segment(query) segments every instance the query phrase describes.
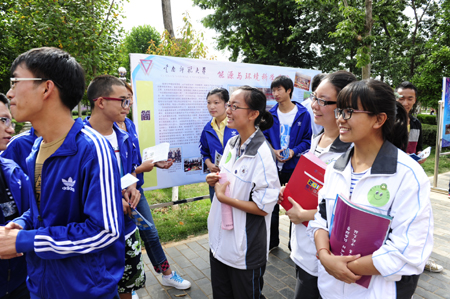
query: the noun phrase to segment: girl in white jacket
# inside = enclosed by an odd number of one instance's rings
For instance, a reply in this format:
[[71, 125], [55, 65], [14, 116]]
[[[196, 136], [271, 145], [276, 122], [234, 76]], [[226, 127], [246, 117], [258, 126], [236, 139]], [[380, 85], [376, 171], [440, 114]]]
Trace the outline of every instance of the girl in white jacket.
[[[310, 151], [327, 164], [335, 160], [348, 150], [352, 143], [343, 143], [339, 138], [339, 130], [335, 119], [334, 110], [336, 109], [337, 97], [339, 93], [346, 85], [357, 80], [355, 76], [351, 73], [346, 71], [339, 71], [328, 75], [324, 78], [314, 93], [311, 94], [311, 107], [314, 114], [314, 122], [323, 127], [323, 131], [312, 138], [311, 147]], [[297, 203], [290, 198], [284, 199], [282, 195], [285, 187], [282, 187], [280, 194], [280, 200], [288, 200], [294, 205], [286, 213], [292, 223], [291, 246], [292, 250], [291, 255], [291, 259], [296, 263], [296, 274], [297, 280], [295, 291], [294, 299], [316, 299], [320, 298], [317, 282], [318, 271], [315, 245], [308, 236], [306, 231], [307, 227], [301, 222], [313, 220], [317, 209], [311, 210], [305, 210]]]
[[[407, 116], [405, 110], [396, 105], [394, 93], [391, 87], [377, 80], [370, 79], [351, 83], [339, 93], [336, 114], [341, 141], [354, 143], [354, 147], [327, 167], [324, 186], [319, 192], [319, 209], [315, 216], [315, 220], [309, 222], [308, 230], [315, 241], [319, 263], [318, 284], [322, 298], [384, 298], [411, 298], [417, 285], [419, 276], [423, 271], [425, 263], [431, 253], [433, 244], [433, 218], [429, 195], [430, 188], [428, 179], [421, 166], [393, 144], [404, 146], [406, 133], [404, 121], [401, 125], [395, 126], [396, 119], [405, 120]], [[330, 223], [337, 194], [341, 194], [353, 202], [369, 210], [393, 217], [391, 228], [385, 243], [377, 250], [370, 255], [336, 256], [330, 252], [329, 233]], [[367, 289], [355, 283], [363, 275], [372, 275], [371, 283]], [[394, 128], [402, 129], [399, 135]]]
[[[264, 298], [262, 294], [264, 273], [268, 256], [268, 245], [271, 214], [278, 198], [280, 187], [274, 155], [262, 132], [270, 127], [273, 122], [271, 114], [265, 110], [266, 106], [266, 96], [256, 88], [242, 86], [233, 93], [230, 100], [227, 104], [228, 127], [237, 130], [239, 134], [228, 141], [219, 165], [221, 175], [226, 174], [228, 182], [224, 184], [218, 183], [219, 174], [210, 174], [205, 178], [210, 186], [215, 186], [215, 193], [208, 219], [208, 225], [210, 252], [211, 278], [214, 299], [247, 298]], [[233, 228], [230, 230], [222, 229], [222, 204], [226, 204], [232, 207]], [[226, 187], [230, 187], [230, 193], [226, 195]]]

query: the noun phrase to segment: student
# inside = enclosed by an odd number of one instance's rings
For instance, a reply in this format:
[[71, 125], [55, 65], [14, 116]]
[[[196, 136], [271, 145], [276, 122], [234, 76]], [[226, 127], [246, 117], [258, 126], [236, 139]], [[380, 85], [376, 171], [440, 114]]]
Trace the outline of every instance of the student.
[[37, 48], [22, 54], [16, 58], [11, 67], [11, 87], [6, 96], [11, 100], [11, 113], [18, 122], [30, 121], [42, 137], [37, 139], [27, 160], [28, 174], [34, 179], [35, 189], [30, 200], [31, 209], [5, 227], [0, 227], [0, 256], [4, 258], [13, 257], [20, 253], [26, 253], [28, 273], [27, 285], [32, 298], [113, 298], [117, 292], [117, 284], [122, 276], [124, 268], [124, 250], [122, 198], [117, 164], [110, 158], [114, 153], [103, 137], [93, 129], [84, 125], [81, 119], [73, 121], [71, 111], [81, 99], [84, 93], [85, 85], [83, 68], [68, 53], [56, 48]]
[[[318, 284], [322, 298], [411, 298], [414, 293], [419, 277], [432, 250], [433, 244], [433, 218], [429, 195], [430, 190], [429, 181], [423, 169], [405, 153], [394, 145], [398, 140], [402, 141], [406, 135], [400, 136], [396, 130], [396, 118], [406, 120], [407, 116], [405, 110], [397, 109], [395, 96], [391, 86], [376, 80], [370, 79], [349, 84], [338, 95], [336, 114], [341, 141], [355, 144], [353, 148], [328, 165], [323, 188], [319, 192], [319, 209], [315, 216], [315, 220], [309, 222], [308, 232], [315, 242], [319, 261]], [[341, 194], [345, 197], [368, 210], [393, 217], [387, 240], [381, 247], [370, 255], [336, 256], [330, 253], [329, 233], [330, 223], [337, 194]], [[372, 275], [372, 281], [367, 289], [355, 283], [363, 275]], [[381, 199], [370, 196], [374, 187], [383, 189]]]
[[[94, 78], [91, 82], [87, 90], [87, 96], [91, 106], [92, 113], [91, 117], [87, 117], [84, 121], [86, 125], [90, 126], [107, 139], [114, 150], [120, 176], [122, 177], [127, 174], [131, 174], [136, 176], [135, 169], [137, 166], [137, 156], [136, 149], [128, 133], [121, 130], [115, 123], [115, 122], [124, 120], [129, 111], [129, 107], [130, 101], [128, 97], [128, 92], [124, 82], [113, 76], [109, 75], [101, 75]], [[131, 208], [136, 208], [141, 196], [134, 183], [126, 189], [125, 198], [122, 198], [123, 210], [125, 214], [125, 227], [124, 231], [125, 237], [125, 270], [122, 278], [119, 283], [119, 293], [121, 299], [131, 299], [133, 292], [145, 286], [145, 278], [144, 265], [141, 253], [141, 245], [139, 232], [131, 217]]]
[[[420, 154], [423, 149], [423, 142], [422, 129], [420, 121], [412, 115], [413, 108], [417, 100], [417, 89], [411, 82], [405, 81], [400, 84], [396, 89], [396, 92], [401, 96], [397, 99], [403, 106], [406, 110], [409, 117], [408, 122], [409, 142], [406, 151], [409, 154], [413, 153]], [[424, 163], [426, 160], [425, 158], [418, 163], [420, 164]]]
[[[351, 73], [346, 71], [339, 71], [328, 75], [324, 78], [311, 97], [312, 101], [311, 106], [314, 113], [314, 122], [323, 127], [323, 132], [312, 139], [310, 152], [317, 156], [324, 162], [328, 164], [335, 160], [350, 148], [351, 144], [342, 142], [339, 137], [339, 131], [336, 121], [334, 111], [336, 109], [337, 97], [340, 91], [348, 84], [357, 80], [355, 76]], [[281, 187], [280, 200], [289, 200], [294, 206], [286, 212], [292, 224], [291, 249], [292, 247], [291, 258], [296, 263], [296, 269], [297, 283], [295, 289], [295, 299], [315, 299], [320, 298], [317, 282], [318, 271], [315, 246], [308, 236], [306, 231], [306, 227], [301, 222], [313, 220], [317, 209], [311, 210], [304, 210], [300, 205], [290, 198], [284, 199], [282, 195], [285, 187]]]
[[[400, 84], [396, 89], [396, 92], [401, 96], [396, 100], [401, 103], [406, 110], [409, 116], [408, 121], [409, 142], [406, 151], [409, 154], [413, 153], [420, 154], [423, 149], [423, 140], [422, 127], [420, 122], [417, 118], [412, 115], [413, 108], [417, 101], [417, 89], [411, 82], [405, 81]], [[436, 263], [436, 261], [430, 258], [427, 262], [425, 266], [425, 270], [438, 273], [443, 271], [444, 267]], [[426, 160], [426, 158], [417, 162], [422, 165]], [[450, 194], [450, 183], [449, 185], [449, 196]]]
[[[165, 286], [169, 286], [178, 289], [189, 289], [192, 283], [182, 278], [177, 272], [172, 270], [160, 242], [158, 232], [155, 225], [151, 229], [143, 230], [139, 230], [141, 238], [144, 243], [147, 254], [156, 272], [162, 275], [162, 284]], [[171, 167], [174, 161], [170, 160], [153, 163], [150, 159], [144, 162], [143, 163], [140, 151], [138, 136], [135, 125], [129, 118], [125, 118], [123, 122], [116, 122], [120, 128], [129, 133], [130, 136], [136, 148], [138, 166], [135, 171], [138, 179], [137, 188], [141, 195], [140, 200], [136, 208], [141, 215], [154, 225], [154, 223], [149, 205], [145, 196], [142, 187], [144, 183], [144, 172], [152, 171], [153, 167], [155, 166], [162, 169], [167, 169]], [[131, 86], [127, 83], [125, 83], [127, 90], [127, 98], [130, 99], [130, 108], [133, 103], [133, 94]]]
[[[272, 116], [265, 110], [266, 104], [266, 96], [256, 88], [241, 86], [233, 93], [227, 107], [228, 126], [238, 131], [239, 135], [232, 138], [228, 141], [220, 165], [221, 173], [226, 173], [228, 182], [224, 184], [218, 183], [220, 175], [213, 173], [207, 175], [206, 180], [210, 186], [215, 186], [215, 194], [208, 220], [208, 226], [210, 249], [211, 280], [214, 299], [249, 298], [262, 298], [263, 280], [268, 254], [269, 230], [271, 213], [276, 202], [280, 187], [275, 162], [275, 158], [269, 145], [261, 131], [269, 128], [272, 124]], [[227, 204], [232, 207], [233, 229], [224, 231], [221, 227], [222, 219], [222, 204]], [[224, 195], [226, 187], [230, 188], [229, 196]]]
[[[200, 153], [201, 151], [203, 161], [210, 171], [212, 173], [218, 173], [220, 170], [215, 161], [216, 153], [222, 155], [225, 146], [230, 138], [235, 136], [238, 132], [236, 130], [228, 128], [227, 124], [226, 105], [229, 100], [229, 94], [227, 90], [223, 88], [216, 88], [207, 93], [207, 107], [210, 114], [213, 118], [205, 126], [202, 132], [200, 140]], [[214, 187], [209, 185], [210, 200], [212, 201], [214, 196]]]
[[[326, 75], [321, 73], [314, 76], [312, 80], [311, 87], [312, 92], [314, 92], [317, 88]], [[314, 114], [311, 106], [313, 101], [312, 97], [310, 96], [300, 104], [305, 107], [308, 111], [312, 120], [314, 119]], [[311, 121], [312, 136], [313, 135], [319, 135], [321, 132], [323, 128], [322, 126], [318, 124], [313, 121]]]
[[[33, 191], [29, 179], [15, 162], [6, 158], [0, 157], [0, 207], [2, 212], [0, 214], [0, 225], [3, 226], [12, 220], [18, 217], [25, 211], [29, 209], [29, 199]], [[13, 259], [0, 259], [0, 299], [29, 299], [30, 295], [26, 285], [27, 271], [27, 266], [25, 256], [21, 256]], [[6, 149], [7, 144], [14, 132], [14, 123], [12, 123], [12, 118], [7, 106], [8, 101], [4, 94], [0, 93], [0, 150]]]
[[[277, 160], [278, 172], [281, 185], [286, 184], [289, 180], [302, 153], [310, 149], [311, 141], [311, 119], [307, 109], [300, 104], [291, 101], [294, 86], [292, 80], [285, 76], [277, 76], [271, 84], [272, 93], [277, 103], [270, 111], [273, 117], [274, 123], [272, 127], [264, 132], [264, 134], [274, 150]], [[272, 215], [271, 224], [270, 249], [276, 248], [279, 244], [279, 205], [276, 203]], [[284, 150], [287, 155], [282, 155]]]

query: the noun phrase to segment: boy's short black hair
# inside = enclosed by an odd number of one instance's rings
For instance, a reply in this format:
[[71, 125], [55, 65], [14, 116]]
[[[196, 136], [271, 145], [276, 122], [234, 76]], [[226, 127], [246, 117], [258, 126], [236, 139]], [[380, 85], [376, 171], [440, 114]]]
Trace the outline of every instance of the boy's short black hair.
[[289, 88], [290, 90], [290, 98], [292, 98], [293, 90], [294, 87], [293, 82], [289, 77], [283, 75], [279, 75], [281, 76], [278, 76], [272, 81], [271, 86], [270, 88], [273, 89], [273, 88], [282, 86], [285, 90], [286, 92]]
[[110, 75], [101, 75], [94, 78], [89, 85], [87, 91], [87, 96], [91, 106], [91, 109], [94, 109], [95, 103], [93, 100], [99, 97], [108, 97], [113, 91], [112, 86], [116, 85], [117, 86], [121, 86], [126, 87], [125, 83], [117, 77]]
[[2, 93], [0, 93], [0, 102], [4, 103], [5, 105], [5, 106], [9, 107], [9, 101], [7, 97]]
[[[45, 78], [53, 81], [59, 92], [60, 98], [63, 104], [71, 110], [78, 105], [84, 94], [85, 88], [85, 78], [84, 71], [80, 64], [68, 53], [60, 49], [52, 47], [44, 47], [32, 49], [18, 56], [14, 61], [10, 69], [12, 75], [19, 65], [25, 66], [36, 78]], [[43, 81], [35, 81], [36, 85]]]
[[400, 89], [411, 89], [415, 91], [415, 94], [417, 100], [418, 92], [416, 86], [412, 84], [412, 83], [408, 81], [404, 81], [396, 87], [395, 91], [398, 91]]

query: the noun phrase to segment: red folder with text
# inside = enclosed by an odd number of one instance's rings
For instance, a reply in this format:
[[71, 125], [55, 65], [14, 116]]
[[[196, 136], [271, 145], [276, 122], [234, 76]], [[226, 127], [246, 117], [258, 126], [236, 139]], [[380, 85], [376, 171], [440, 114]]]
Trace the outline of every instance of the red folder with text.
[[[317, 209], [318, 203], [318, 191], [323, 187], [324, 175], [325, 175], [326, 163], [319, 159], [313, 153], [309, 152], [301, 156], [293, 173], [284, 191], [283, 195], [284, 199], [281, 204], [286, 211], [292, 208], [292, 205], [287, 198], [290, 197], [302, 206], [302, 208], [308, 210]], [[308, 221], [302, 223], [306, 226], [308, 226]]]
[[[341, 195], [337, 195], [334, 211], [331, 218], [330, 239], [331, 252], [337, 256], [362, 254], [360, 256], [366, 256], [371, 254], [380, 248], [384, 244], [389, 232], [392, 219], [392, 217], [374, 212], [357, 205], [346, 199]], [[364, 275], [356, 283], [366, 288], [370, 286], [371, 276]]]

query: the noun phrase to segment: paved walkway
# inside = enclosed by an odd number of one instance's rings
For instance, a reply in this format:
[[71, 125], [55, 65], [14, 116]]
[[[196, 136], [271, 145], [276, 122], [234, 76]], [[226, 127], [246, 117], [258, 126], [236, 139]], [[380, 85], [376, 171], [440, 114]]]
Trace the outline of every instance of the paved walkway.
[[[167, 244], [163, 246], [172, 268], [178, 272], [186, 279], [191, 280], [192, 286], [189, 290], [183, 291], [161, 285], [161, 275], [156, 275], [146, 253], [144, 257], [147, 277], [146, 287], [138, 291], [140, 299], [191, 298], [195, 299], [212, 298], [212, 291], [210, 277], [208, 236], [204, 235], [175, 243]], [[421, 275], [414, 299], [435, 299], [450, 298], [450, 234], [447, 228], [450, 217], [450, 204], [447, 195], [431, 192], [431, 199], [434, 213], [435, 225], [434, 235], [435, 244], [432, 256], [437, 262], [445, 267], [444, 273], [434, 273], [426, 272]], [[287, 216], [280, 216], [280, 235], [281, 245], [270, 253], [264, 277], [265, 282], [263, 292], [267, 299], [288, 298], [293, 298], [295, 283], [295, 271], [294, 264], [289, 257], [289, 251], [287, 247], [289, 221]]]

